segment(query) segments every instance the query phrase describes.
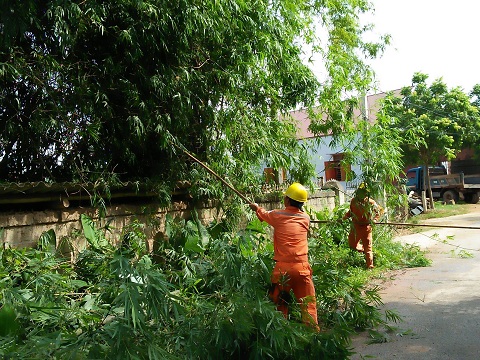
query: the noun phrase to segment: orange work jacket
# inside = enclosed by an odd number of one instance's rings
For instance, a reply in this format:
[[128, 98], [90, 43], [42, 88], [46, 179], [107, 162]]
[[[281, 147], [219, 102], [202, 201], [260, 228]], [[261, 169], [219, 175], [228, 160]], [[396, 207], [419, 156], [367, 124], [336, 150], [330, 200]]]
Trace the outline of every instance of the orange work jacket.
[[352, 217], [352, 220], [355, 226], [356, 225], [370, 226], [371, 221], [377, 221], [381, 215], [381, 209], [375, 201], [371, 198], [367, 198], [360, 200], [353, 198], [351, 201], [349, 211], [345, 214], [344, 218]]
[[274, 228], [274, 260], [281, 262], [291, 262], [295, 263], [302, 262], [308, 262], [308, 244], [307, 240], [310, 221], [309, 216], [294, 206], [289, 206], [284, 209], [279, 209], [268, 211], [262, 208], [258, 208], [256, 212], [257, 216], [261, 221], [265, 221]]

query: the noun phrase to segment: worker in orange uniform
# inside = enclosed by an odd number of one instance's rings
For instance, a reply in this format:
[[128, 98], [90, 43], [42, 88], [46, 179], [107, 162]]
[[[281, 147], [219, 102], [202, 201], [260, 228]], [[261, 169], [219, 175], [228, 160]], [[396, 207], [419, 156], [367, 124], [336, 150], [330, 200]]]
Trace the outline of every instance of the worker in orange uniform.
[[351, 248], [364, 253], [366, 262], [366, 267], [370, 269], [374, 268], [373, 259], [373, 248], [372, 244], [373, 240], [372, 231], [372, 223], [378, 220], [383, 213], [383, 208], [379, 205], [371, 198], [369, 197], [369, 193], [364, 183], [362, 183], [357, 189], [354, 196], [351, 201], [349, 211], [344, 215], [343, 219], [352, 218], [352, 224], [348, 239], [350, 248]]
[[309, 216], [303, 212], [302, 208], [307, 199], [307, 190], [299, 183], [294, 183], [285, 191], [284, 202], [285, 208], [268, 211], [254, 203], [250, 204], [250, 208], [255, 211], [259, 219], [266, 222], [274, 228], [273, 240], [274, 244], [274, 259], [276, 263], [271, 276], [272, 286], [270, 293], [270, 297], [274, 302], [287, 318], [290, 290], [292, 290], [302, 309], [302, 321], [307, 324], [312, 325], [318, 330], [315, 290], [312, 278], [312, 270], [308, 261], [308, 247], [307, 238], [310, 222]]

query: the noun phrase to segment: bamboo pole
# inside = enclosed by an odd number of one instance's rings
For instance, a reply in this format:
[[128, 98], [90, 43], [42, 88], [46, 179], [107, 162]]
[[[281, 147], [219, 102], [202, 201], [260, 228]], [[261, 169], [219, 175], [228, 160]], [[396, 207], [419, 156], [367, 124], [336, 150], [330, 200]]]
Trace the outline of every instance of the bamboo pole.
[[236, 193], [236, 194], [248, 204], [252, 204], [252, 202], [230, 184], [223, 178], [212, 170], [208, 166], [198, 159], [185, 149], [174, 143], [173, 144], [190, 158], [199, 164], [203, 167], [211, 174], [217, 178], [219, 180], [226, 186]]

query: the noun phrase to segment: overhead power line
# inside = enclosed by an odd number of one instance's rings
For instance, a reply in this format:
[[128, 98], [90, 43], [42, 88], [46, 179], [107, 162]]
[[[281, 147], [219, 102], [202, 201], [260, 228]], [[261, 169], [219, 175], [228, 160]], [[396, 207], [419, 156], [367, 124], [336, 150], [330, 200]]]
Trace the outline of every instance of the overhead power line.
[[[409, 223], [389, 222], [373, 222], [370, 224], [381, 225], [401, 226], [414, 227], [422, 227], [443, 228], [448, 228], [469, 229], [480, 230], [480, 227], [468, 226], [443, 225], [427, 224], [413, 224]], [[312, 220], [309, 222], [314, 223], [336, 223], [336, 221], [322, 220]]]

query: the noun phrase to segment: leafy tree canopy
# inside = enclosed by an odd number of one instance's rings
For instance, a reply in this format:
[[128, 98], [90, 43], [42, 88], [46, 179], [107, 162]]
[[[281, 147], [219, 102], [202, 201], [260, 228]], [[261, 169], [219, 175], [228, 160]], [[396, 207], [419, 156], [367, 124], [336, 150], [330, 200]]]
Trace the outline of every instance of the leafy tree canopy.
[[479, 109], [474, 104], [471, 98], [458, 87], [449, 89], [442, 79], [435, 80], [431, 85], [427, 84], [428, 74], [417, 73], [412, 77], [412, 87], [404, 87], [401, 91], [401, 98], [392, 93], [388, 95], [384, 103], [384, 111], [392, 117], [393, 125], [403, 132], [401, 147], [403, 151], [405, 163], [410, 164], [418, 163], [424, 165], [434, 164], [444, 159], [452, 159], [465, 147], [474, 145], [479, 140], [480, 122]]
[[[370, 81], [371, 71], [361, 62], [364, 56], [374, 57], [384, 45], [363, 42], [361, 36], [368, 29], [360, 25], [358, 15], [371, 9], [367, 0], [322, 1], [276, 0], [271, 1], [211, 0], [186, 1], [154, 0], [138, 1], [124, 0], [94, 1], [53, 0], [49, 1], [28, 1], [0, 2], [0, 178], [4, 181], [89, 181], [110, 176], [122, 181], [148, 179], [171, 185], [186, 179], [199, 189], [221, 193], [218, 185], [205, 181], [203, 169], [193, 164], [173, 143], [181, 144], [221, 174], [235, 175], [235, 185], [240, 188], [251, 182], [259, 164], [264, 161], [276, 167], [295, 169], [296, 180], [305, 181], [310, 178], [312, 169], [295, 138], [296, 126], [282, 115], [299, 106], [310, 107], [318, 104], [330, 115], [318, 131], [340, 128], [349, 121], [341, 100], [346, 93], [364, 89]], [[322, 54], [327, 79], [321, 84], [303, 61], [302, 45], [311, 43], [313, 52]]]
[[480, 108], [480, 84], [476, 84], [473, 88], [471, 92], [470, 91], [470, 96], [472, 99], [473, 100], [472, 103], [474, 105], [478, 108]]

